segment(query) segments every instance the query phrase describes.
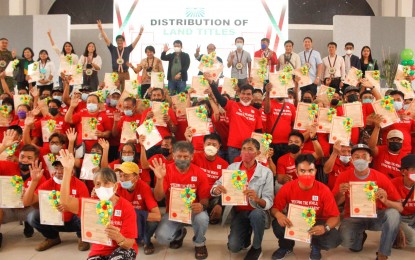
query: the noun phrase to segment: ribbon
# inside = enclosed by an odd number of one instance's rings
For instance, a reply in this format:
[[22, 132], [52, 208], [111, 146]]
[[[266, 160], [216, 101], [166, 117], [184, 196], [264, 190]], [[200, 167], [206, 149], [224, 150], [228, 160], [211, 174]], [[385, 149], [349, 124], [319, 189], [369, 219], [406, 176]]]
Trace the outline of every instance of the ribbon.
[[192, 189], [188, 187], [186, 188], [182, 189], [184, 190], [180, 193], [180, 196], [182, 200], [185, 204], [187, 210], [190, 210], [191, 206], [191, 205], [196, 198], [196, 196], [195, 189]]
[[348, 118], [343, 119], [343, 125], [346, 131], [346, 132], [350, 133], [353, 126], [353, 122], [352, 118], [346, 117]]
[[405, 77], [410, 76], [410, 72], [411, 70], [410, 66], [403, 66], [403, 72]]
[[14, 59], [12, 62], [12, 68], [15, 70], [16, 69], [18, 64], [19, 64], [19, 60], [18, 59]]
[[33, 65], [33, 71], [36, 71], [39, 67], [39, 63], [38, 62], [34, 62]]
[[83, 66], [81, 64], [77, 64], [76, 67], [75, 71], [76, 71], [77, 74], [81, 74], [83, 70]]
[[267, 66], [268, 62], [267, 58], [264, 57], [260, 59], [258, 63], [259, 64], [261, 68], [265, 68]]
[[50, 153], [47, 154], [48, 161], [52, 164], [54, 163], [56, 159], [54, 154]]
[[31, 99], [29, 95], [21, 95], [20, 98], [21, 103], [27, 105], [29, 105]]
[[290, 73], [293, 71], [293, 68], [290, 64], [288, 65], [283, 68], [283, 72]]
[[154, 122], [151, 120], [149, 119], [144, 122], [144, 126], [148, 133], [151, 133], [153, 130], [154, 126]]
[[15, 188], [15, 192], [18, 193], [22, 193], [23, 183], [24, 183], [22, 177], [18, 175], [13, 175], [15, 176], [12, 176], [10, 181], [11, 185]]
[[329, 108], [328, 112], [327, 113], [328, 118], [329, 122], [332, 122], [333, 116], [336, 116], [337, 114], [337, 110], [334, 108]]
[[201, 63], [202, 63], [204, 67], [208, 67], [209, 68], [213, 66], [215, 60], [216, 54], [217, 53], [213, 52], [212, 53], [205, 55], [203, 55], [201, 59]]
[[66, 60], [68, 64], [72, 65], [73, 59], [72, 60], [72, 55], [71, 54], [67, 54], [65, 57]]
[[370, 201], [374, 202], [376, 199], [375, 193], [378, 191], [378, 187], [375, 182], [371, 181], [369, 181], [364, 185], [364, 189], [363, 189], [367, 196], [367, 199]]
[[238, 79], [234, 78], [231, 78], [231, 84], [233, 89], [236, 90], [238, 82]]
[[58, 205], [60, 202], [60, 191], [53, 190], [51, 191], [50, 192], [48, 196], [49, 200], [51, 206], [56, 209]]
[[52, 133], [55, 129], [56, 125], [56, 121], [51, 119], [46, 121], [46, 125], [50, 133]]
[[378, 70], [374, 70], [372, 74], [373, 79], [378, 80], [380, 80], [380, 71]]
[[257, 75], [258, 75], [261, 82], [264, 82], [267, 72], [266, 68], [259, 68], [257, 71]]
[[279, 74], [279, 79], [282, 85], [287, 85], [289, 82], [290, 81], [292, 80], [292, 74], [285, 72], [283, 72]]
[[308, 75], [309, 71], [309, 68], [305, 65], [301, 67], [300, 70], [303, 76], [304, 76]]
[[382, 107], [391, 112], [394, 112], [395, 111], [394, 107], [393, 103], [394, 105], [394, 99], [390, 96], [384, 96], [386, 97], [382, 98], [381, 102], [379, 103], [381, 103], [381, 107]]
[[232, 172], [232, 177], [231, 181], [233, 185], [236, 189], [241, 190], [244, 188], [247, 183], [248, 179], [247, 175], [245, 171], [237, 170], [236, 170]]
[[110, 222], [111, 217], [113, 213], [113, 207], [111, 201], [107, 200], [102, 200], [98, 202], [96, 206], [96, 212], [99, 216], [99, 223], [104, 224], [102, 225], [107, 226]]
[[412, 91], [412, 87], [410, 82], [406, 80], [401, 80], [400, 83], [400, 85], [408, 91]]
[[117, 72], [112, 72], [111, 74], [111, 78], [113, 82], [113, 83], [117, 82], [119, 77]]
[[185, 92], [180, 92], [178, 97], [180, 102], [184, 103], [185, 101], [186, 103], [187, 97], [187, 96]]
[[262, 135], [261, 142], [266, 149], [268, 149], [270, 145], [272, 142], [272, 135], [270, 134], [265, 133]]
[[203, 86], [207, 86], [208, 84], [208, 82], [204, 76], [199, 76], [199, 83]]
[[357, 69], [356, 72], [356, 77], [359, 79], [363, 76], [362, 71]]
[[196, 116], [199, 118], [203, 121], [207, 121], [208, 120], [207, 115], [208, 117], [208, 113], [206, 107], [203, 105], [201, 105], [196, 108]]
[[313, 103], [314, 104], [309, 104], [308, 111], [309, 115], [309, 119], [312, 120], [314, 120], [319, 110], [319, 109], [318, 105]]
[[138, 80], [135, 80], [131, 81], [131, 82], [133, 90], [138, 92], [138, 89], [139, 85]]
[[16, 143], [11, 146], [7, 147], [5, 151], [8, 155], [9, 156], [13, 156], [15, 153], [17, 147], [17, 143]]
[[93, 93], [96, 94], [98, 97], [100, 103], [104, 103], [106, 99], [108, 94], [109, 94], [108, 90], [99, 90]]
[[92, 119], [91, 117], [88, 121], [88, 123], [92, 130], [96, 130], [96, 127], [98, 123], [98, 120], [97, 119], [92, 117]]
[[8, 117], [10, 113], [9, 108], [7, 105], [4, 105], [0, 106], [0, 114], [1, 112], [4, 117]]
[[309, 209], [304, 209], [302, 213], [302, 216], [306, 222], [309, 226], [310, 228], [314, 226], [316, 222], [316, 211], [312, 208], [307, 208]]
[[163, 114], [167, 114], [167, 113], [169, 109], [169, 103], [167, 102], [162, 102], [161, 107], [161, 113]]
[[137, 122], [133, 121], [131, 121], [130, 124], [130, 129], [134, 132], [135, 132], [138, 126]]
[[159, 82], [163, 82], [165, 76], [163, 72], [159, 72], [157, 77]]
[[150, 107], [150, 100], [148, 99], [143, 99], [142, 102], [145, 107], [148, 108]]
[[327, 93], [326, 91], [329, 101], [331, 101], [333, 96], [335, 92], [335, 88], [329, 87], [328, 86]]
[[101, 158], [101, 155], [96, 153], [94, 155], [93, 153], [92, 162], [94, 166], [99, 166]]

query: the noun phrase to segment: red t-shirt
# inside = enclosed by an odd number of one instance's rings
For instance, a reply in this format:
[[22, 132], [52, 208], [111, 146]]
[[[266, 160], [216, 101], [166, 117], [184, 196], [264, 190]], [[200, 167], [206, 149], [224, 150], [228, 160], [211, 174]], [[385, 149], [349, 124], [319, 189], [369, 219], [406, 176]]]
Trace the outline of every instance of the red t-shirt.
[[[120, 197], [116, 205], [114, 206], [113, 211], [114, 212], [111, 218], [111, 225], [112, 225], [120, 229], [120, 233], [125, 237], [131, 239], [136, 239], [138, 236], [137, 229], [137, 225], [136, 214], [134, 209], [131, 203], [124, 198]], [[113, 251], [119, 247], [113, 239], [112, 246], [108, 246], [99, 244], [91, 244], [91, 250], [88, 257], [97, 256], [106, 256], [110, 255]], [[134, 242], [133, 248], [137, 254], [138, 248], [136, 243]], [[79, 199], [79, 204], [81, 205], [81, 199]]]
[[[395, 130], [400, 130], [403, 134], [404, 138], [402, 147], [401, 152], [407, 153], [411, 153], [412, 149], [412, 145], [411, 140], [412, 140], [411, 136], [411, 132], [415, 131], [415, 120], [411, 119], [399, 119], [401, 120], [382, 130], [383, 135], [382, 136], [383, 140], [387, 140], [387, 134], [392, 130], [397, 129]], [[398, 112], [399, 115], [405, 112], [401, 110], [401, 111]]]
[[383, 173], [390, 178], [393, 178], [402, 176], [402, 173], [400, 171], [401, 163], [401, 159], [407, 155], [407, 153], [401, 150], [399, 154], [393, 154], [388, 151], [388, 149], [387, 145], [377, 146], [378, 150], [378, 154], [377, 156], [373, 158], [373, 168], [382, 173]]
[[[71, 177], [70, 188], [70, 195], [75, 198], [86, 198], [90, 197], [88, 190], [84, 182], [81, 181], [75, 177]], [[60, 191], [61, 185], [56, 183], [53, 179], [50, 179], [39, 185], [35, 191], [35, 194], [38, 195], [38, 191], [41, 190], [53, 191], [52, 190]], [[73, 216], [73, 213], [64, 211], [66, 212], [63, 212], [63, 218], [64, 222], [67, 222], [71, 220]]]
[[[284, 109], [278, 122], [272, 134], [273, 138], [271, 143], [278, 144], [287, 144], [289, 135], [292, 130], [292, 126], [295, 120], [296, 114], [296, 108], [293, 104], [286, 102]], [[277, 119], [282, 107], [282, 103], [280, 103], [275, 100], [271, 99], [270, 101], [271, 107], [271, 111], [267, 115], [267, 132], [270, 132]]]
[[261, 115], [262, 125], [263, 126], [262, 130], [263, 132], [267, 132], [267, 116], [264, 111], [263, 107], [262, 106], [259, 110]]
[[[118, 111], [119, 110], [115, 107], [112, 107], [105, 104], [105, 112], [107, 116], [110, 121], [111, 125], [111, 130], [114, 123], [114, 112]], [[109, 139], [110, 146], [119, 146], [120, 144], [119, 139], [121, 138], [117, 137], [113, 137], [111, 134], [111, 136]]]
[[[251, 181], [253, 175], [254, 175], [256, 167], [257, 167], [257, 163], [249, 169], [246, 168], [243, 163], [241, 163], [240, 168], [240, 170], [246, 171], [247, 174], [248, 184], [250, 180]], [[248, 204], [245, 206], [235, 206], [236, 211], [251, 211], [255, 209], [250, 205], [248, 198]]]
[[[270, 67], [269, 73], [270, 72], [274, 72], [275, 68], [275, 67], [278, 63], [278, 60], [275, 52], [273, 52], [271, 56], [272, 57], [268, 59], [268, 67]], [[256, 58], [261, 58], [265, 56], [264, 50], [260, 49], [261, 50], [255, 51], [254, 56]]]
[[166, 159], [163, 155], [159, 154], [156, 154], [152, 156], [148, 161], [150, 165], [154, 167], [153, 162], [153, 160], [157, 159], [158, 162], [158, 159], [161, 159], [163, 163], [167, 165], [173, 163], [174, 163], [174, 159], [173, 158], [169, 160]]
[[[171, 136], [172, 134], [169, 129], [168, 126], [156, 126], [156, 127], [160, 134], [162, 138], [166, 137], [167, 136]], [[169, 108], [168, 113], [169, 116], [173, 124], [176, 125], [178, 124], [176, 116], [172, 108]], [[148, 112], [151, 111], [151, 108], [149, 108], [145, 110], [142, 115], [140, 125], [144, 123], [142, 122], [145, 122]], [[161, 144], [161, 140], [160, 142], [156, 145], [160, 145]]]
[[[119, 135], [116, 137], [121, 138], [122, 133], [122, 129], [124, 122], [136, 122], [138, 127], [139, 124], [141, 119], [141, 114], [135, 114], [132, 116], [125, 116], [121, 117], [121, 119], [117, 124], [117, 130], [119, 134]], [[120, 140], [120, 143], [125, 143], [129, 140]], [[122, 148], [120, 145], [119, 150], [119, 152]], [[137, 148], [138, 148], [137, 144], [136, 147]]]
[[125, 198], [127, 201], [131, 202], [134, 208], [138, 210], [142, 210], [150, 212], [153, 208], [158, 207], [158, 205], [155, 199], [151, 189], [149, 185], [143, 181], [142, 180], [138, 180], [135, 185], [135, 189], [131, 192], [126, 189], [122, 188], [121, 184], [119, 182], [118, 185], [117, 194], [121, 197]]
[[217, 155], [214, 161], [208, 161], [204, 153], [195, 153], [194, 156], [192, 163], [193, 163], [201, 168], [206, 174], [210, 188], [211, 188], [216, 181], [222, 176], [222, 169], [227, 169], [227, 168], [229, 164], [224, 160], [218, 156]]
[[210, 198], [210, 190], [208, 182], [206, 175], [197, 165], [191, 164], [187, 172], [183, 174], [179, 172], [174, 164], [170, 164], [166, 165], [167, 172], [163, 182], [164, 191], [166, 198], [166, 212], [168, 212], [170, 195], [170, 188], [173, 187], [180, 188], [184, 188], [189, 187], [196, 190], [196, 199], [194, 202]]
[[260, 111], [251, 106], [244, 106], [239, 102], [228, 100], [225, 109], [229, 118], [229, 133], [230, 133], [228, 141], [228, 146], [240, 149], [242, 146], [242, 142], [246, 139], [251, 137], [252, 132], [258, 129], [262, 129], [262, 121]]
[[[323, 151], [324, 155], [324, 157], [329, 157], [330, 155], [330, 154], [329, 133], [317, 133], [317, 135], [318, 141]], [[312, 142], [309, 138], [304, 144], [304, 145], [303, 149], [311, 151], [315, 152], [314, 151], [314, 147]], [[303, 133], [306, 131], [301, 131], [299, 132]]]
[[[42, 122], [46, 121], [51, 120], [55, 121], [55, 132], [58, 132], [66, 136], [66, 132], [69, 127], [70, 127], [68, 123], [66, 123], [63, 116], [59, 115], [55, 118], [51, 117], [52, 116], [47, 116], [39, 120], [34, 123], [34, 128], [31, 133], [32, 137], [37, 137], [41, 139], [42, 139]], [[44, 140], [43, 143], [47, 142], [48, 144], [49, 140]]]
[[227, 150], [227, 146], [229, 134], [229, 118], [226, 114], [221, 114], [219, 115], [219, 119], [215, 119], [213, 114], [213, 122], [214, 128], [217, 134], [221, 137], [222, 145], [222, 150]]
[[273, 209], [274, 208], [282, 212], [290, 204], [291, 204], [313, 208], [316, 212], [316, 219], [321, 220], [326, 220], [331, 217], [336, 217], [340, 215], [340, 214], [333, 195], [328, 187], [321, 182], [315, 181], [313, 187], [309, 190], [304, 190], [299, 187], [298, 180], [294, 180], [283, 185], [274, 199]]
[[186, 116], [180, 116], [182, 117], [177, 117], [177, 123], [178, 121], [177, 128], [175, 135], [176, 141], [184, 141], [186, 140], [185, 135], [186, 130], [188, 126], [188, 124]]
[[[277, 164], [277, 174], [287, 174], [291, 175], [292, 179], [297, 179], [296, 169], [295, 164], [295, 160], [291, 155], [291, 153], [286, 153], [278, 159]], [[313, 152], [314, 151], [302, 150], [301, 154], [312, 154]]]
[[346, 165], [341, 162], [339, 158], [336, 158], [335, 163], [332, 170], [328, 175], [328, 183], [327, 185], [330, 189], [331, 190], [333, 189], [338, 176], [339, 176], [340, 173], [345, 171], [349, 169], [353, 169], [354, 168], [353, 164], [349, 162]]
[[[405, 187], [403, 178], [402, 176], [400, 177], [394, 178], [391, 182], [395, 187], [400, 196], [402, 202], [403, 201], [404, 201], [406, 197], [407, 197], [409, 193], [411, 188], [409, 188]], [[406, 216], [410, 215], [414, 215], [415, 213], [415, 194], [414, 192], [408, 200], [407, 203], [404, 208], [404, 210], [400, 214]]]
[[[194, 147], [194, 150], [199, 152], [200, 151], [204, 151], [204, 139], [205, 135], [199, 135], [197, 136], [193, 136], [192, 139], [192, 143]], [[209, 132], [212, 133], [214, 132], [212, 121], [210, 118], [208, 120]]]
[[[0, 162], [0, 176], [15, 176], [15, 175], [24, 177], [21, 174], [19, 166], [17, 162], [1, 161]], [[28, 188], [30, 184], [32, 179], [31, 178], [30, 173], [27, 173], [28, 178], [25, 180], [23, 185], [24, 189], [27, 189]], [[38, 183], [38, 186], [45, 182], [46, 180], [45, 176], [42, 176], [42, 177]]]
[[[350, 169], [344, 172], [343, 172], [338, 176], [334, 187], [332, 192], [335, 196], [339, 192], [339, 188], [340, 184], [344, 183], [355, 182], [361, 182], [374, 181], [378, 187], [383, 189], [386, 191], [388, 199], [392, 201], [399, 201], [400, 199], [399, 193], [397, 192], [395, 188], [392, 184], [390, 179], [383, 174], [371, 168], [369, 175], [366, 179], [362, 180], [356, 177], [353, 169]], [[344, 217], [350, 217], [350, 193], [346, 191], [345, 196]], [[377, 209], [385, 209], [386, 207], [378, 199], [376, 202]]]

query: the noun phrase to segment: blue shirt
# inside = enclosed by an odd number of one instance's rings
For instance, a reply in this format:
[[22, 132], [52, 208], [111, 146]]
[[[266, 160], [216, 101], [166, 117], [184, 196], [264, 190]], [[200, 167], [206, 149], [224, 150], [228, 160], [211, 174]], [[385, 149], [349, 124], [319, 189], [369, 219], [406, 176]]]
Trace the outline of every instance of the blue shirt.
[[301, 66], [303, 66], [307, 63], [310, 63], [311, 67], [309, 69], [309, 75], [312, 82], [314, 82], [317, 76], [317, 66], [320, 64], [322, 64], [322, 61], [320, 53], [318, 51], [311, 49], [308, 51], [303, 51], [298, 54], [300, 57], [301, 62]]

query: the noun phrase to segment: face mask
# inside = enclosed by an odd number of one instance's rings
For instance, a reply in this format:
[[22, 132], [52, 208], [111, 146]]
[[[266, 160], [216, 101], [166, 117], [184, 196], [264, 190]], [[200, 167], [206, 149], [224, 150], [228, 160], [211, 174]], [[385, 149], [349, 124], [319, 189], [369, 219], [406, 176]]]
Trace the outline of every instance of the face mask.
[[415, 173], [412, 173], [408, 175], [408, 178], [414, 182], [415, 182]]
[[190, 165], [191, 161], [189, 160], [175, 160], [175, 164], [178, 169], [183, 170], [187, 169]]
[[285, 99], [285, 102], [289, 103], [294, 104], [294, 99]]
[[19, 169], [22, 171], [29, 171], [29, 168], [31, 164], [24, 164], [20, 162], [17, 164], [19, 165]]
[[402, 109], [403, 107], [403, 102], [399, 101], [395, 101], [393, 105], [394, 105], [395, 110], [398, 111]]
[[254, 103], [252, 106], [257, 109], [261, 109], [262, 108], [262, 104], [260, 103]]
[[59, 109], [57, 108], [49, 108], [49, 112], [52, 116], [56, 116], [59, 112]]
[[250, 106], [251, 102], [252, 101], [246, 102], [245, 102], [241, 100], [240, 101], [240, 102], [243, 106], [248, 107], [246, 106]]
[[330, 103], [332, 106], [337, 106], [339, 102], [339, 100], [337, 99], [332, 99]]
[[124, 114], [127, 116], [132, 116], [133, 115], [133, 111], [131, 110], [124, 110]]
[[353, 52], [353, 50], [348, 50], [350, 49], [346, 50], [346, 54], [349, 55], [351, 55]]
[[120, 182], [121, 183], [121, 187], [125, 189], [129, 189], [133, 187], [133, 183], [131, 181], [130, 179], [130, 181]]
[[256, 155], [256, 153], [241, 152], [241, 155], [240, 155], [243, 162], [247, 163], [251, 162], [255, 159]]
[[81, 97], [83, 101], [86, 101], [88, 97], [88, 94], [86, 93], [82, 93], [82, 96]]
[[242, 49], [243, 48], [243, 44], [241, 43], [237, 43], [236, 45], [237, 49]]
[[178, 53], [182, 50], [181, 49], [180, 47], [174, 47], [174, 52]]
[[263, 50], [267, 49], [268, 46], [265, 44], [261, 44], [261, 49]]
[[341, 156], [340, 155], [339, 160], [345, 164], [349, 163], [351, 156]]
[[405, 104], [404, 106], [403, 104], [403, 109], [406, 110], [409, 108], [409, 104]]
[[21, 119], [25, 119], [26, 117], [26, 111], [18, 111], [17, 114], [20, 120]]
[[351, 94], [353, 95], [349, 95], [347, 98], [347, 101], [350, 103], [358, 101], [358, 96], [355, 94]]
[[118, 104], [118, 100], [110, 99], [110, 106], [114, 107]]
[[58, 154], [61, 149], [61, 146], [55, 145], [50, 145], [50, 151], [54, 154]]
[[55, 176], [53, 178], [54, 182], [60, 185], [61, 185], [63, 180], [59, 179]]
[[114, 194], [114, 188], [112, 187], [108, 188], [102, 187], [95, 189], [95, 192], [98, 198], [102, 201], [102, 200], [106, 201], [110, 199]]
[[204, 151], [206, 155], [211, 156], [217, 155], [216, 154], [218, 151], [219, 150], [215, 147], [210, 145], [205, 147], [204, 146]]
[[298, 176], [298, 180], [303, 186], [308, 187], [312, 186], [315, 180], [315, 175], [300, 175], [302, 176]]
[[87, 103], [87, 108], [88, 112], [92, 112], [92, 113], [97, 111], [98, 109], [98, 105], [93, 103], [89, 103], [88, 105]]
[[289, 152], [293, 154], [295, 154], [299, 152], [301, 148], [299, 148], [301, 147], [295, 144], [291, 144], [289, 145], [288, 146], [288, 152]]
[[52, 98], [57, 100], [62, 101], [62, 96], [52, 96], [54, 97]]
[[306, 98], [302, 100], [304, 101], [302, 102], [307, 103], [312, 103], [312, 100], [310, 98]]
[[123, 163], [124, 162], [133, 162], [134, 158], [134, 156], [122, 156]]
[[396, 142], [389, 142], [388, 147], [390, 151], [395, 152], [399, 152], [397, 151], [401, 150], [402, 146], [402, 143]]
[[374, 101], [371, 99], [364, 99], [363, 98], [362, 103], [371, 103]]
[[160, 148], [160, 152], [164, 157], [168, 157], [170, 154], [170, 149], [164, 148]]
[[362, 172], [368, 168], [369, 162], [363, 159], [357, 159], [359, 160], [355, 160], [354, 159], [353, 164], [356, 170]]

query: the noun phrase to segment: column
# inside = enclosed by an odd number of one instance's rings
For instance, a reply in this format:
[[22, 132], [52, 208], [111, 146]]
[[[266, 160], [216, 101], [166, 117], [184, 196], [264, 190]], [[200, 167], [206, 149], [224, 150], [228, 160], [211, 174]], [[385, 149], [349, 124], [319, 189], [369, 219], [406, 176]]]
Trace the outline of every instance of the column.
[[412, 17], [413, 9], [413, 0], [398, 0], [398, 12], [397, 16], [402, 17]]

